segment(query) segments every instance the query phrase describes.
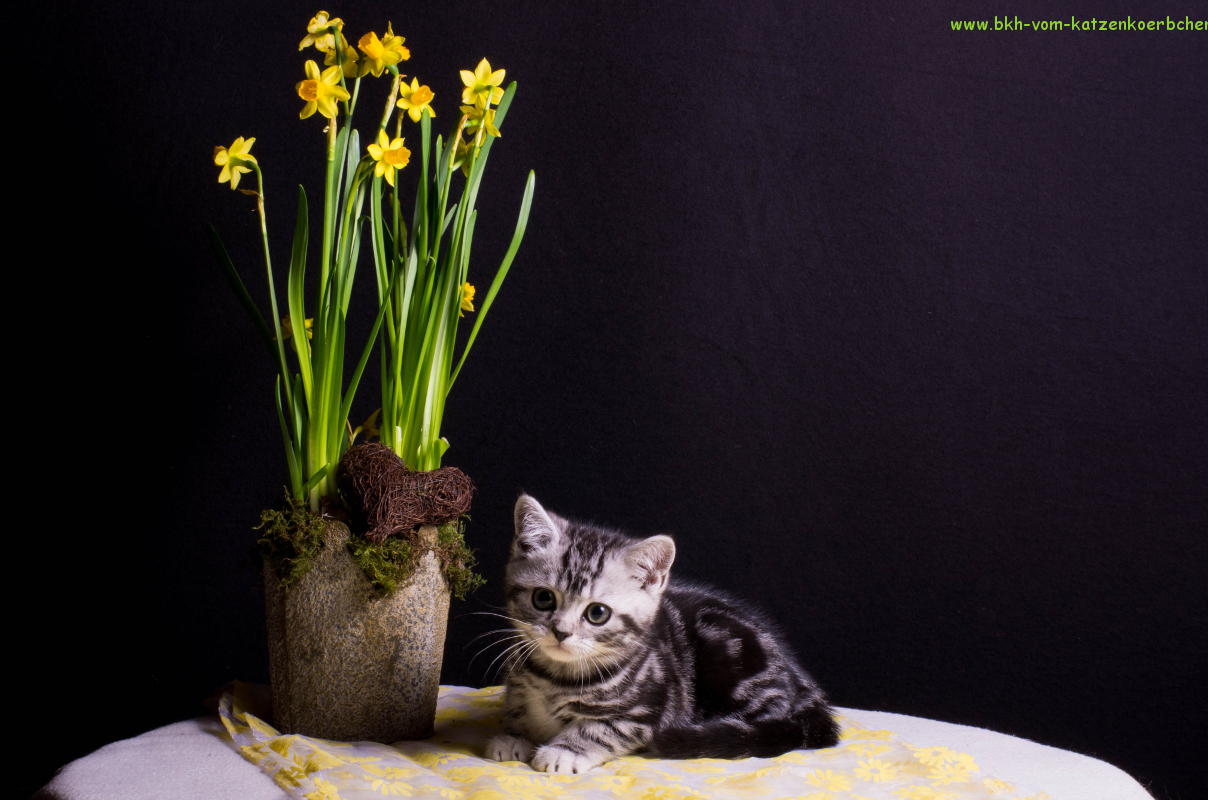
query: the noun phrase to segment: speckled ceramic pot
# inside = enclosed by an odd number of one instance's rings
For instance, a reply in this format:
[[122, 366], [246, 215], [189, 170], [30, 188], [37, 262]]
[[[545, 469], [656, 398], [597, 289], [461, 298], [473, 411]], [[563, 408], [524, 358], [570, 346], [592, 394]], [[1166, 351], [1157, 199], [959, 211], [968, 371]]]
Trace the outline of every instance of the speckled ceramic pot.
[[[328, 521], [323, 548], [312, 570], [295, 585], [282, 590], [274, 574], [266, 567], [265, 578], [269, 649], [275, 727], [283, 732], [344, 741], [373, 741], [387, 743], [431, 737], [433, 730], [442, 656], [449, 610], [450, 591], [435, 554], [429, 549], [408, 582], [384, 599], [375, 598], [370, 583], [354, 561], [346, 546], [350, 530], [340, 522]], [[437, 528], [426, 525], [420, 529], [421, 544], [435, 545]]]

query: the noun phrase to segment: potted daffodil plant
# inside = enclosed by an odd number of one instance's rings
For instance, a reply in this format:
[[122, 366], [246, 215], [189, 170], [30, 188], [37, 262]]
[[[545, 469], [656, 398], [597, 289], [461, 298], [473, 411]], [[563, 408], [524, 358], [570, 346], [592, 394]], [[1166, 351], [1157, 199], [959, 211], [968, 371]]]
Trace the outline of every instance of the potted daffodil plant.
[[[505, 71], [483, 59], [474, 70], [462, 70], [462, 94], [448, 139], [432, 133], [434, 92], [399, 69], [411, 54], [389, 22], [381, 36], [369, 31], [353, 45], [344, 36], [344, 22], [322, 10], [310, 20], [298, 49], [323, 55], [323, 68], [309, 58], [295, 90], [302, 103], [299, 119], [321, 118], [324, 187], [317, 262], [307, 271], [311, 251], [308, 196], [299, 185], [292, 246], [280, 301], [270, 252], [263, 174], [252, 149], [256, 139], [240, 137], [213, 152], [220, 182], [256, 199], [268, 291], [268, 315], [252, 298], [213, 226], [208, 233], [223, 274], [249, 315], [277, 372], [273, 398], [289, 475], [285, 506], [263, 513], [259, 545], [265, 562], [266, 603], [275, 722], [282, 731], [336, 739], [391, 742], [431, 735], [450, 594], [461, 595], [480, 584], [458, 518], [362, 537], [339, 520], [357, 519], [358, 497], [340, 496], [336, 469], [347, 470], [353, 448], [371, 447], [397, 461], [392, 474], [436, 471], [449, 445], [440, 432], [446, 400], [523, 240], [536, 180], [529, 172], [513, 237], [483, 298], [469, 281], [477, 196], [489, 155], [516, 92], [515, 81], [504, 88]], [[372, 328], [355, 364], [345, 364], [347, 323], [365, 228], [378, 295]], [[382, 406], [354, 429], [348, 419], [361, 377], [374, 359], [381, 368]], [[364, 148], [353, 123], [365, 78], [380, 79], [387, 91]], [[403, 183], [414, 174], [414, 202], [404, 214]], [[468, 311], [476, 314], [458, 352], [458, 326]], [[379, 445], [357, 445], [357, 438], [380, 438]], [[414, 479], [417, 493], [428, 483]]]

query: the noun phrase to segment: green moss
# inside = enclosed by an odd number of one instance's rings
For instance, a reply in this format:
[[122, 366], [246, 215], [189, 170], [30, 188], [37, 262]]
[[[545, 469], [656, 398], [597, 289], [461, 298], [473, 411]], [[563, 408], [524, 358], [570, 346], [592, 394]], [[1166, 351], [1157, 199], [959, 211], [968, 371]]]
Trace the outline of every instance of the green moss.
[[454, 595], [460, 600], [465, 600], [466, 594], [475, 590], [485, 584], [485, 579], [473, 571], [477, 563], [472, 550], [464, 542], [464, 521], [458, 520], [438, 527], [437, 554], [441, 561], [444, 573]]
[[306, 501], [293, 498], [287, 494], [286, 507], [281, 510], [266, 510], [262, 512], [260, 523], [255, 529], [261, 531], [257, 544], [260, 554], [277, 576], [283, 588], [294, 584], [310, 571], [323, 544], [323, 533], [325, 526], [322, 519], [310, 513]]
[[[379, 597], [386, 597], [410, 577], [417, 563], [427, 550], [419, 544], [417, 532], [413, 531], [391, 537], [381, 544], [374, 544], [363, 537], [354, 535], [349, 540], [348, 547], [358, 565], [369, 579]], [[464, 522], [458, 521], [439, 526], [435, 551], [453, 594], [460, 600], [464, 600], [467, 594], [485, 584], [485, 579], [473, 571], [476, 561], [472, 551], [466, 545], [464, 539]]]
[[[282, 587], [293, 585], [309, 572], [323, 546], [325, 522], [310, 512], [306, 501], [287, 497], [285, 509], [263, 511], [257, 530], [261, 532], [256, 544], [259, 553], [277, 576]], [[358, 535], [351, 535], [347, 545], [356, 563], [370, 581], [377, 595], [385, 598], [410, 577], [418, 561], [428, 549], [419, 545], [417, 530], [391, 537], [381, 544], [375, 544]], [[484, 578], [473, 571], [478, 561], [464, 539], [464, 520], [439, 526], [435, 551], [453, 594], [460, 600], [486, 583]]]
[[374, 544], [361, 536], [353, 535], [348, 542], [348, 547], [359, 567], [370, 581], [379, 597], [387, 596], [397, 588], [398, 584], [405, 581], [414, 570], [415, 559], [411, 556], [417, 548], [413, 548], [411, 542], [398, 538], [390, 538], [381, 544]]

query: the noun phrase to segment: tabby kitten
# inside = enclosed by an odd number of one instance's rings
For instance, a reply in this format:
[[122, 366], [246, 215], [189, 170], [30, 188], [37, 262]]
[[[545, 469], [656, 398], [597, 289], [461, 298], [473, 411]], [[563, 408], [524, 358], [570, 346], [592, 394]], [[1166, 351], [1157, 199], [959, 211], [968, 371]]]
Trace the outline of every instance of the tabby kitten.
[[545, 510], [535, 499], [523, 495], [515, 506], [515, 531], [505, 584], [508, 612], [519, 635], [506, 681], [504, 733], [491, 738], [486, 749], [489, 759], [527, 761], [543, 772], [578, 773], [635, 751], [666, 758], [775, 756], [796, 748], [830, 747], [838, 742], [838, 730], [823, 692], [797, 662], [773, 626], [739, 601], [707, 587], [668, 579], [676, 548], [671, 538], [659, 535], [641, 541], [614, 531], [567, 520]]

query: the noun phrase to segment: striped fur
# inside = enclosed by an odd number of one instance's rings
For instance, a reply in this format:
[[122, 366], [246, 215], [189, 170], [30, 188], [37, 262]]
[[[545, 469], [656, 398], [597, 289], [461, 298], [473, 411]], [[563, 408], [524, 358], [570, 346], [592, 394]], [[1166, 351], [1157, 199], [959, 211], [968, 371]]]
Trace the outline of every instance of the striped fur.
[[[669, 580], [676, 546], [666, 535], [640, 540], [615, 531], [570, 521], [550, 513], [531, 497], [521, 496], [515, 510], [516, 531], [506, 575], [507, 609], [518, 636], [507, 662], [505, 731], [487, 744], [487, 755], [497, 760], [529, 761], [539, 771], [579, 773], [612, 759], [635, 752], [671, 758], [773, 756], [795, 749], [834, 746], [839, 734], [824, 695], [767, 620], [727, 595], [705, 586]], [[594, 604], [604, 604], [611, 612], [604, 624], [593, 624], [588, 618]]]

